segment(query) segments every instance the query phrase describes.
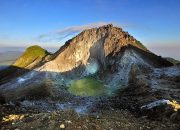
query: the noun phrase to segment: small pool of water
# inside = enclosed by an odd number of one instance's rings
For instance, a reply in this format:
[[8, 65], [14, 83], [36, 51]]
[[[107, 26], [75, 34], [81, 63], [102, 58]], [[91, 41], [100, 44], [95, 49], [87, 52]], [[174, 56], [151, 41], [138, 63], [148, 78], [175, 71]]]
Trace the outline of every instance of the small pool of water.
[[76, 80], [72, 81], [72, 82], [69, 87], [68, 91], [73, 94], [75, 95], [82, 96], [98, 96], [111, 95], [111, 90], [101, 82], [91, 77], [87, 77], [79, 80]]

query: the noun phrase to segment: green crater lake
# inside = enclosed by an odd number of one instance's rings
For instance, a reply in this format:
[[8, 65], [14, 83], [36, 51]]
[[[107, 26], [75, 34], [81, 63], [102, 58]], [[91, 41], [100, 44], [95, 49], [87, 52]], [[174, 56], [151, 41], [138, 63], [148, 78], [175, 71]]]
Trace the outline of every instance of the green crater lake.
[[84, 96], [99, 96], [108, 95], [110, 92], [107, 87], [105, 87], [103, 83], [91, 77], [87, 77], [79, 80], [74, 80], [70, 85], [69, 89], [68, 89], [70, 93], [75, 94], [73, 95]]

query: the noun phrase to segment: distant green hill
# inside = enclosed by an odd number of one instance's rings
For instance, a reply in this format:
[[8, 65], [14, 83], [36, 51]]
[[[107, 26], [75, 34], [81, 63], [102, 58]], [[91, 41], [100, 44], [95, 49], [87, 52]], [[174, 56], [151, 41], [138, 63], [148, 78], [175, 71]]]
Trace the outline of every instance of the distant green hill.
[[32, 63], [36, 61], [41, 61], [45, 56], [49, 54], [49, 52], [48, 52], [44, 49], [37, 45], [33, 45], [35, 46], [28, 47], [24, 53], [19, 57], [13, 65], [14, 66], [24, 68], [26, 67]]
[[166, 57], [164, 58], [175, 65], [178, 64], [180, 64], [180, 61], [174, 59], [169, 57]]

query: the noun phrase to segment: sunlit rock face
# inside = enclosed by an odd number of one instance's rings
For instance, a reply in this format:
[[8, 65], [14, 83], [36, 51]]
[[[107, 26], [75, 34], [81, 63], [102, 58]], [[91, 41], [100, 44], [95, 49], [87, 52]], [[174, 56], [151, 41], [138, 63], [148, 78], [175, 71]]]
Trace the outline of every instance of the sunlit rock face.
[[99, 28], [95, 28], [87, 30], [84, 31], [75, 37], [65, 43], [65, 45], [60, 48], [51, 58], [52, 58], [52, 60], [43, 65], [39, 70], [44, 71], [42, 70], [48, 71], [52, 71], [53, 67], [53, 71], [60, 72], [67, 72], [72, 70], [76, 68], [81, 65], [87, 66], [87, 70], [91, 73], [93, 73], [90, 71], [96, 71], [91, 69], [93, 68], [88, 65], [93, 63], [89, 63], [90, 58], [91, 59], [96, 59], [94, 60], [98, 61], [98, 66], [96, 62], [93, 66], [97, 69], [97, 66], [101, 68], [102, 69], [106, 69], [108, 65], [108, 61], [107, 57], [110, 55], [116, 55], [116, 53], [120, 52], [121, 48], [130, 44], [146, 51], [148, 50], [143, 46], [144, 45], [139, 44], [137, 40], [131, 36], [126, 32], [124, 32], [121, 28], [115, 27], [111, 25], [106, 25], [108, 26], [103, 26]]

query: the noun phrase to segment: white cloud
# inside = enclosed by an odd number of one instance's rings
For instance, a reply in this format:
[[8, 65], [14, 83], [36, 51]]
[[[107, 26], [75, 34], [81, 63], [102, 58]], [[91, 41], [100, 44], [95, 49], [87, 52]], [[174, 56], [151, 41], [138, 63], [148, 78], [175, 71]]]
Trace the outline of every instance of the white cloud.
[[40, 35], [39, 37], [38, 35], [38, 40], [39, 40], [43, 42], [52, 41], [56, 40], [57, 41], [62, 41], [60, 40], [64, 39], [69, 36], [72, 36], [86, 29], [94, 28], [109, 24], [110, 23], [104, 22], [96, 22], [98, 23], [93, 23], [85, 25], [75, 26], [71, 26], [63, 29], [55, 30], [45, 34]]
[[97, 23], [92, 23], [84, 25], [74, 26], [67, 27], [63, 29], [59, 29], [52, 31], [48, 33], [43, 34], [37, 37], [37, 39], [41, 42], [57, 42], [65, 39], [68, 40], [67, 38], [69, 38], [69, 39], [73, 36], [83, 31], [84, 30], [88, 29], [95, 28], [105, 25], [109, 24], [113, 24], [114, 26], [118, 26], [124, 28], [130, 28], [128, 27], [132, 28], [137, 27], [133, 24], [121, 24], [114, 22], [95, 22]]

